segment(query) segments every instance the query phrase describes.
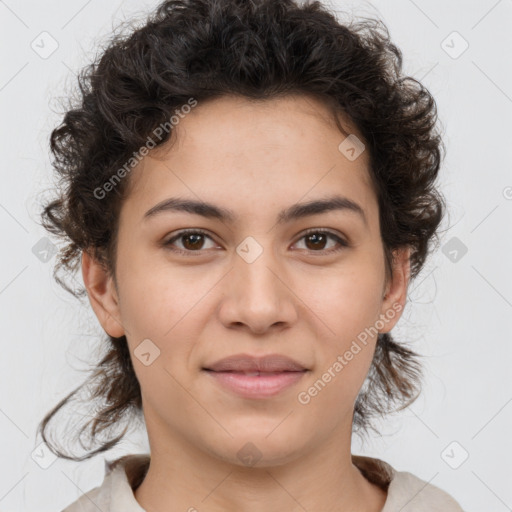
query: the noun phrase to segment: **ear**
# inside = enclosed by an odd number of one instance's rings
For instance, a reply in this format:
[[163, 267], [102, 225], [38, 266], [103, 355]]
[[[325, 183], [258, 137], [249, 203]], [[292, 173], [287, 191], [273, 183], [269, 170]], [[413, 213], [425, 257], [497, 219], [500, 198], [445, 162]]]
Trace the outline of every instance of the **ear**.
[[410, 258], [411, 248], [408, 246], [393, 251], [393, 275], [389, 279], [385, 287], [381, 311], [381, 318], [385, 322], [385, 326], [378, 331], [381, 333], [387, 333], [395, 326], [401, 316], [406, 303], [408, 286], [410, 278]]
[[105, 331], [112, 337], [119, 337], [124, 336], [125, 332], [120, 320], [119, 302], [113, 279], [108, 273], [102, 264], [85, 250], [82, 250], [82, 273], [83, 279], [91, 305], [100, 323]]

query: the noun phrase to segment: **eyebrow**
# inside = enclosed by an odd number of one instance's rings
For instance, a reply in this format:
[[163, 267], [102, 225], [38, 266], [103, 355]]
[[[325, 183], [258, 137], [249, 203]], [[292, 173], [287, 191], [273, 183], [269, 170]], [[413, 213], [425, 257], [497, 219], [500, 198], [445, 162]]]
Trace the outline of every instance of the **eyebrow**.
[[[346, 197], [337, 195], [324, 199], [315, 200], [303, 203], [297, 203], [282, 211], [278, 215], [277, 220], [277, 224], [281, 224], [314, 215], [336, 210], [349, 212], [357, 214], [367, 227], [368, 224], [364, 209], [358, 203]], [[216, 219], [226, 223], [232, 223], [236, 221], [237, 216], [233, 210], [222, 207], [206, 202], [180, 198], [170, 198], [160, 202], [145, 213], [143, 218], [146, 220], [162, 213], [172, 211], [181, 212], [185, 212], [201, 216], [207, 218]]]

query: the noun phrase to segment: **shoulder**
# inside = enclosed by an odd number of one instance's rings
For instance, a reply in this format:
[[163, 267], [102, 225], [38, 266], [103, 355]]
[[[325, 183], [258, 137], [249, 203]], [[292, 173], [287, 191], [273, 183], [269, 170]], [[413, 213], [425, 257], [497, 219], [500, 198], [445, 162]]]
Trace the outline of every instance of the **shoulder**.
[[105, 461], [105, 475], [102, 484], [85, 493], [78, 499], [60, 512], [98, 512], [99, 509], [103, 512], [112, 512], [120, 510], [124, 512], [145, 512], [135, 500], [132, 488], [136, 487], [138, 482], [145, 473], [147, 469], [149, 461], [149, 455], [145, 454], [130, 454], [113, 461]]
[[438, 487], [423, 480], [411, 473], [406, 471], [395, 471], [393, 479], [390, 484], [388, 491], [388, 500], [385, 507], [382, 512], [394, 512], [395, 510], [403, 512], [464, 512], [459, 503], [450, 495], [445, 491]]
[[91, 512], [101, 510], [106, 512], [110, 510], [110, 504], [105, 492], [105, 479], [103, 484], [94, 488], [91, 490], [83, 494], [75, 501], [60, 512]]
[[423, 480], [408, 471], [398, 471], [385, 461], [371, 457], [352, 455], [353, 462], [368, 480], [387, 491], [387, 498], [382, 512], [464, 512], [458, 502], [446, 492], [440, 488]]

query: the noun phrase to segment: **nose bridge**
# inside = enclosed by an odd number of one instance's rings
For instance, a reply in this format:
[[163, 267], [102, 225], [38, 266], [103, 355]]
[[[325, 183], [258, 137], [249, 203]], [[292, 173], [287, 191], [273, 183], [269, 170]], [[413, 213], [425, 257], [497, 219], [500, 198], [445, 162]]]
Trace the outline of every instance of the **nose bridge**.
[[249, 237], [237, 247], [237, 253], [238, 257], [233, 270], [240, 276], [239, 285], [242, 288], [237, 291], [240, 295], [240, 299], [245, 300], [246, 304], [250, 303], [253, 308], [259, 304], [260, 308], [268, 307], [273, 303], [278, 302], [280, 293], [280, 286], [282, 286], [275, 274], [279, 272], [277, 263], [273, 253], [270, 241], [264, 245], [263, 241], [258, 242], [253, 237]]
[[263, 331], [277, 323], [281, 324], [293, 321], [295, 314], [295, 309], [293, 303], [293, 295], [285, 284], [286, 280], [282, 269], [283, 267], [275, 256], [270, 241], [271, 237], [267, 238], [268, 244], [248, 236], [237, 248], [233, 267], [230, 273], [230, 282], [229, 291], [222, 308], [223, 314], [222, 318], [224, 322], [238, 324], [243, 323], [255, 331]]

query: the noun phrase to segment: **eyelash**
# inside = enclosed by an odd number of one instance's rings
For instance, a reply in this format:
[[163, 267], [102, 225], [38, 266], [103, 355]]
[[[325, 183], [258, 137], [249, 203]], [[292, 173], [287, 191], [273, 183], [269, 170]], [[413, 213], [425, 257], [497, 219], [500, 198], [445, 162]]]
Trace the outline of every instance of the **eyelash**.
[[[312, 250], [309, 252], [318, 253], [322, 255], [336, 253], [346, 248], [351, 247], [349, 243], [337, 235], [330, 231], [312, 228], [304, 233], [299, 239], [299, 241], [311, 234], [322, 234], [330, 237], [340, 244], [341, 247], [334, 249], [320, 250], [316, 251]], [[177, 240], [184, 236], [192, 234], [201, 234], [206, 236], [211, 239], [213, 238], [204, 230], [198, 228], [194, 229], [182, 230], [162, 244], [170, 250], [178, 254], [189, 255], [195, 253], [199, 254], [203, 252], [201, 249], [196, 251], [172, 248], [171, 245]]]

